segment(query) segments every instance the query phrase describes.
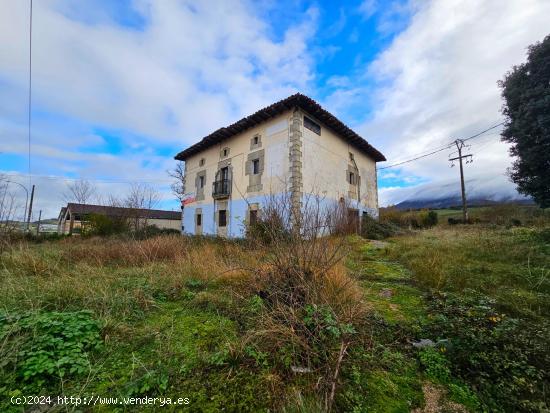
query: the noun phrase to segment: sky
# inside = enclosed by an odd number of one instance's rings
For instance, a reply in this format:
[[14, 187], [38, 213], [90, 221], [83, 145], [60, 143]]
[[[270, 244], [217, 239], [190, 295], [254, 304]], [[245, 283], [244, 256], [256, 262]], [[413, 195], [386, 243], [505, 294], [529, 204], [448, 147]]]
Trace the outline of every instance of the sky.
[[[216, 129], [298, 91], [312, 97], [384, 153], [389, 162], [379, 164], [379, 168], [406, 160], [501, 122], [502, 101], [497, 83], [513, 65], [525, 62], [527, 46], [549, 35], [550, 2], [545, 0], [388, 0], [361, 0], [345, 2], [288, 0], [245, 1], [33, 0], [31, 179], [28, 174], [29, 1], [0, 0], [0, 172], [25, 186], [36, 184], [35, 211], [43, 210], [44, 217], [55, 217], [64, 201], [67, 184], [78, 178], [93, 181], [102, 195], [123, 196], [132, 182], [144, 182], [157, 187], [163, 197], [158, 207], [175, 210], [179, 207], [169, 189], [170, 179], [165, 171], [175, 167], [174, 155]], [[393, 204], [408, 198], [460, 193], [457, 168], [450, 168], [448, 151], [378, 172], [380, 205]], [[511, 162], [506, 144], [499, 141], [498, 129], [470, 142], [474, 162], [465, 166], [468, 194], [491, 193], [495, 198], [517, 196], [505, 173]], [[15, 185], [12, 189], [24, 204], [24, 191]]]

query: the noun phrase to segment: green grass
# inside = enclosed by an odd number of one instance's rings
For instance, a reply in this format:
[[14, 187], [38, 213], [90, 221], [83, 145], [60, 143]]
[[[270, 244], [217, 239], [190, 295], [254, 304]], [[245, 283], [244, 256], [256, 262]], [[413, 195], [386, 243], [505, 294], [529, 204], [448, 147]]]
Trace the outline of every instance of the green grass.
[[[460, 219], [458, 218], [462, 218], [462, 209], [460, 208], [446, 208], [444, 209], [435, 209], [434, 211], [438, 214], [439, 218], [440, 218], [445, 220], [450, 217]], [[480, 211], [485, 210], [486, 210], [491, 207], [470, 207], [468, 212], [475, 214]]]
[[[209, 240], [182, 241], [168, 237], [125, 245], [111, 240], [69, 240], [22, 245], [0, 255], [0, 312], [9, 318], [0, 318], [0, 411], [24, 411], [8, 403], [11, 395], [36, 393], [78, 395], [93, 394], [116, 397], [142, 396], [189, 397], [188, 411], [198, 412], [231, 411], [319, 411], [322, 402], [314, 398], [315, 374], [284, 374], [271, 360], [278, 355], [250, 345], [257, 330], [262, 301], [250, 286], [255, 280], [239, 269], [260, 267], [264, 254], [238, 244]], [[481, 411], [481, 403], [493, 410], [501, 410], [504, 402], [489, 392], [476, 392], [460, 364], [468, 361], [453, 356], [453, 347], [434, 347], [435, 354], [425, 354], [411, 345], [421, 338], [454, 340], [472, 335], [483, 338], [499, 323], [490, 317], [518, 318], [526, 328], [542, 328], [550, 309], [550, 249], [547, 229], [475, 225], [454, 227], [442, 226], [399, 236], [384, 243], [372, 243], [355, 236], [349, 239], [350, 252], [344, 261], [348, 272], [357, 283], [370, 311], [344, 361], [336, 394], [335, 411], [406, 412], [425, 406], [427, 391], [438, 391], [438, 407], [447, 411]], [[55, 370], [42, 386], [23, 376], [23, 360], [17, 358], [18, 350], [34, 346], [32, 331], [14, 321], [25, 315], [38, 320], [55, 318], [57, 313], [65, 314], [74, 323], [75, 339], [91, 324], [101, 332], [88, 331], [103, 344], [74, 354], [87, 371], [67, 374], [61, 378]], [[516, 353], [507, 354], [502, 348], [486, 357], [523, 357], [525, 345], [538, 349], [538, 341], [509, 342]], [[484, 313], [469, 315], [479, 295], [495, 301], [495, 307], [479, 305]], [[85, 309], [91, 320], [70, 317]], [[456, 323], [456, 335], [450, 327], [440, 336], [444, 324]], [[478, 359], [498, 366], [501, 358]], [[141, 406], [132, 410], [155, 411], [154, 407]], [[107, 405], [93, 411], [113, 411]], [[526, 378], [519, 365], [518, 380]], [[540, 407], [548, 401], [537, 396]], [[516, 394], [526, 397], [521, 387]], [[494, 340], [481, 345], [494, 345]]]
[[547, 314], [550, 309], [550, 245], [547, 240], [549, 229], [539, 228], [490, 228], [483, 226], [468, 226], [456, 228], [444, 228], [440, 227], [401, 237], [397, 241], [388, 251], [389, 256], [402, 262], [411, 270], [414, 280], [425, 288], [446, 291], [463, 292], [468, 289], [480, 291], [497, 300], [502, 307], [508, 312], [525, 316], [541, 316]]

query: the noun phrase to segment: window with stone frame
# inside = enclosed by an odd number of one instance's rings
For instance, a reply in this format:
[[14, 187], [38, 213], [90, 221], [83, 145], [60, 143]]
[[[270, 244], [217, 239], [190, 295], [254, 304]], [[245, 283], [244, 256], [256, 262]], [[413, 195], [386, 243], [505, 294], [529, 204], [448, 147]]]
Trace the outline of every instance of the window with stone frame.
[[252, 172], [255, 176], [256, 175], [260, 173], [260, 159], [255, 159], [253, 160], [252, 161]]
[[321, 135], [321, 126], [317, 123], [308, 117], [306, 116], [304, 116], [304, 127], [310, 130], [318, 135]]

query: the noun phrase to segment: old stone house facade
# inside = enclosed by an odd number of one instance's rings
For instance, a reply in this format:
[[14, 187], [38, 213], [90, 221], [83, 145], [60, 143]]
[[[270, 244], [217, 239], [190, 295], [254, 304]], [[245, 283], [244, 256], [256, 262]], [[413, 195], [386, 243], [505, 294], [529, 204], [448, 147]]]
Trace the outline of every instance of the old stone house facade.
[[385, 161], [384, 156], [364, 139], [307, 96], [296, 94], [269, 106], [229, 126], [217, 130], [194, 145], [179, 153], [174, 159], [185, 161], [185, 184], [186, 192], [183, 203], [182, 232], [189, 234], [205, 234], [238, 237], [243, 235], [247, 224], [254, 220], [263, 203], [271, 194], [288, 193], [291, 203], [299, 205], [307, 194], [319, 195], [326, 201], [344, 201], [359, 218], [365, 213], [378, 217], [378, 204], [376, 162]]

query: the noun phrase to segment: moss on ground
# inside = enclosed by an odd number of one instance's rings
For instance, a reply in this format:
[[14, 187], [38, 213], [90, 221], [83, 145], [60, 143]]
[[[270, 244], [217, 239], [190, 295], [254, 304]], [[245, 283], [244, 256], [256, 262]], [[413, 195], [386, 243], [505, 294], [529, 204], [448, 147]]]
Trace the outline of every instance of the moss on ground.
[[[109, 250], [94, 244], [90, 248], [100, 248], [92, 257], [104, 263], [92, 264], [86, 253], [87, 243], [46, 243], [0, 255], [0, 291], [2, 312], [12, 318], [30, 311], [39, 313], [88, 310], [101, 325], [102, 348], [89, 352], [90, 369], [87, 374], [53, 378], [42, 390], [46, 394], [96, 394], [117, 397], [139, 396], [189, 397], [192, 412], [243, 411], [293, 410], [292, 395], [298, 394], [315, 412], [319, 402], [312, 397], [313, 375], [280, 377], [264, 355], [247, 353], [245, 339], [256, 327], [252, 316], [262, 302], [260, 298], [238, 290], [239, 284], [219, 274], [226, 274], [227, 257], [237, 257], [250, 268], [259, 263], [242, 245], [206, 241], [185, 256], [176, 255], [175, 262], [165, 258], [144, 264], [117, 264]], [[425, 337], [425, 326], [430, 323], [430, 303], [424, 294], [430, 289], [466, 294], [472, 289], [483, 291], [512, 313], [529, 317], [543, 317], [549, 309], [548, 258], [550, 251], [547, 232], [537, 229], [482, 230], [473, 227], [442, 230], [438, 228], [400, 237], [386, 242], [370, 242], [358, 237], [350, 238], [351, 251], [345, 259], [349, 272], [361, 285], [371, 312], [360, 334], [362, 340], [351, 348], [343, 364], [336, 399], [335, 411], [358, 412], [406, 412], [425, 406], [425, 393], [431, 382], [443, 387], [437, 398], [443, 406], [454, 399], [475, 412], [477, 400], [464, 383], [452, 377], [453, 369], [442, 355], [421, 358], [411, 342]], [[5, 357], [29, 337], [4, 331], [0, 313], [0, 359], [9, 360], [0, 366], [0, 411], [22, 411], [4, 402], [10, 395], [37, 389], [17, 372], [16, 360]], [[67, 259], [67, 244], [82, 255], [82, 259]], [[134, 258], [121, 249], [117, 260]], [[112, 406], [102, 406], [95, 410], [113, 411]], [[445, 375], [430, 375], [430, 371], [444, 371]], [[154, 407], [141, 406], [141, 410], [156, 411]]]

